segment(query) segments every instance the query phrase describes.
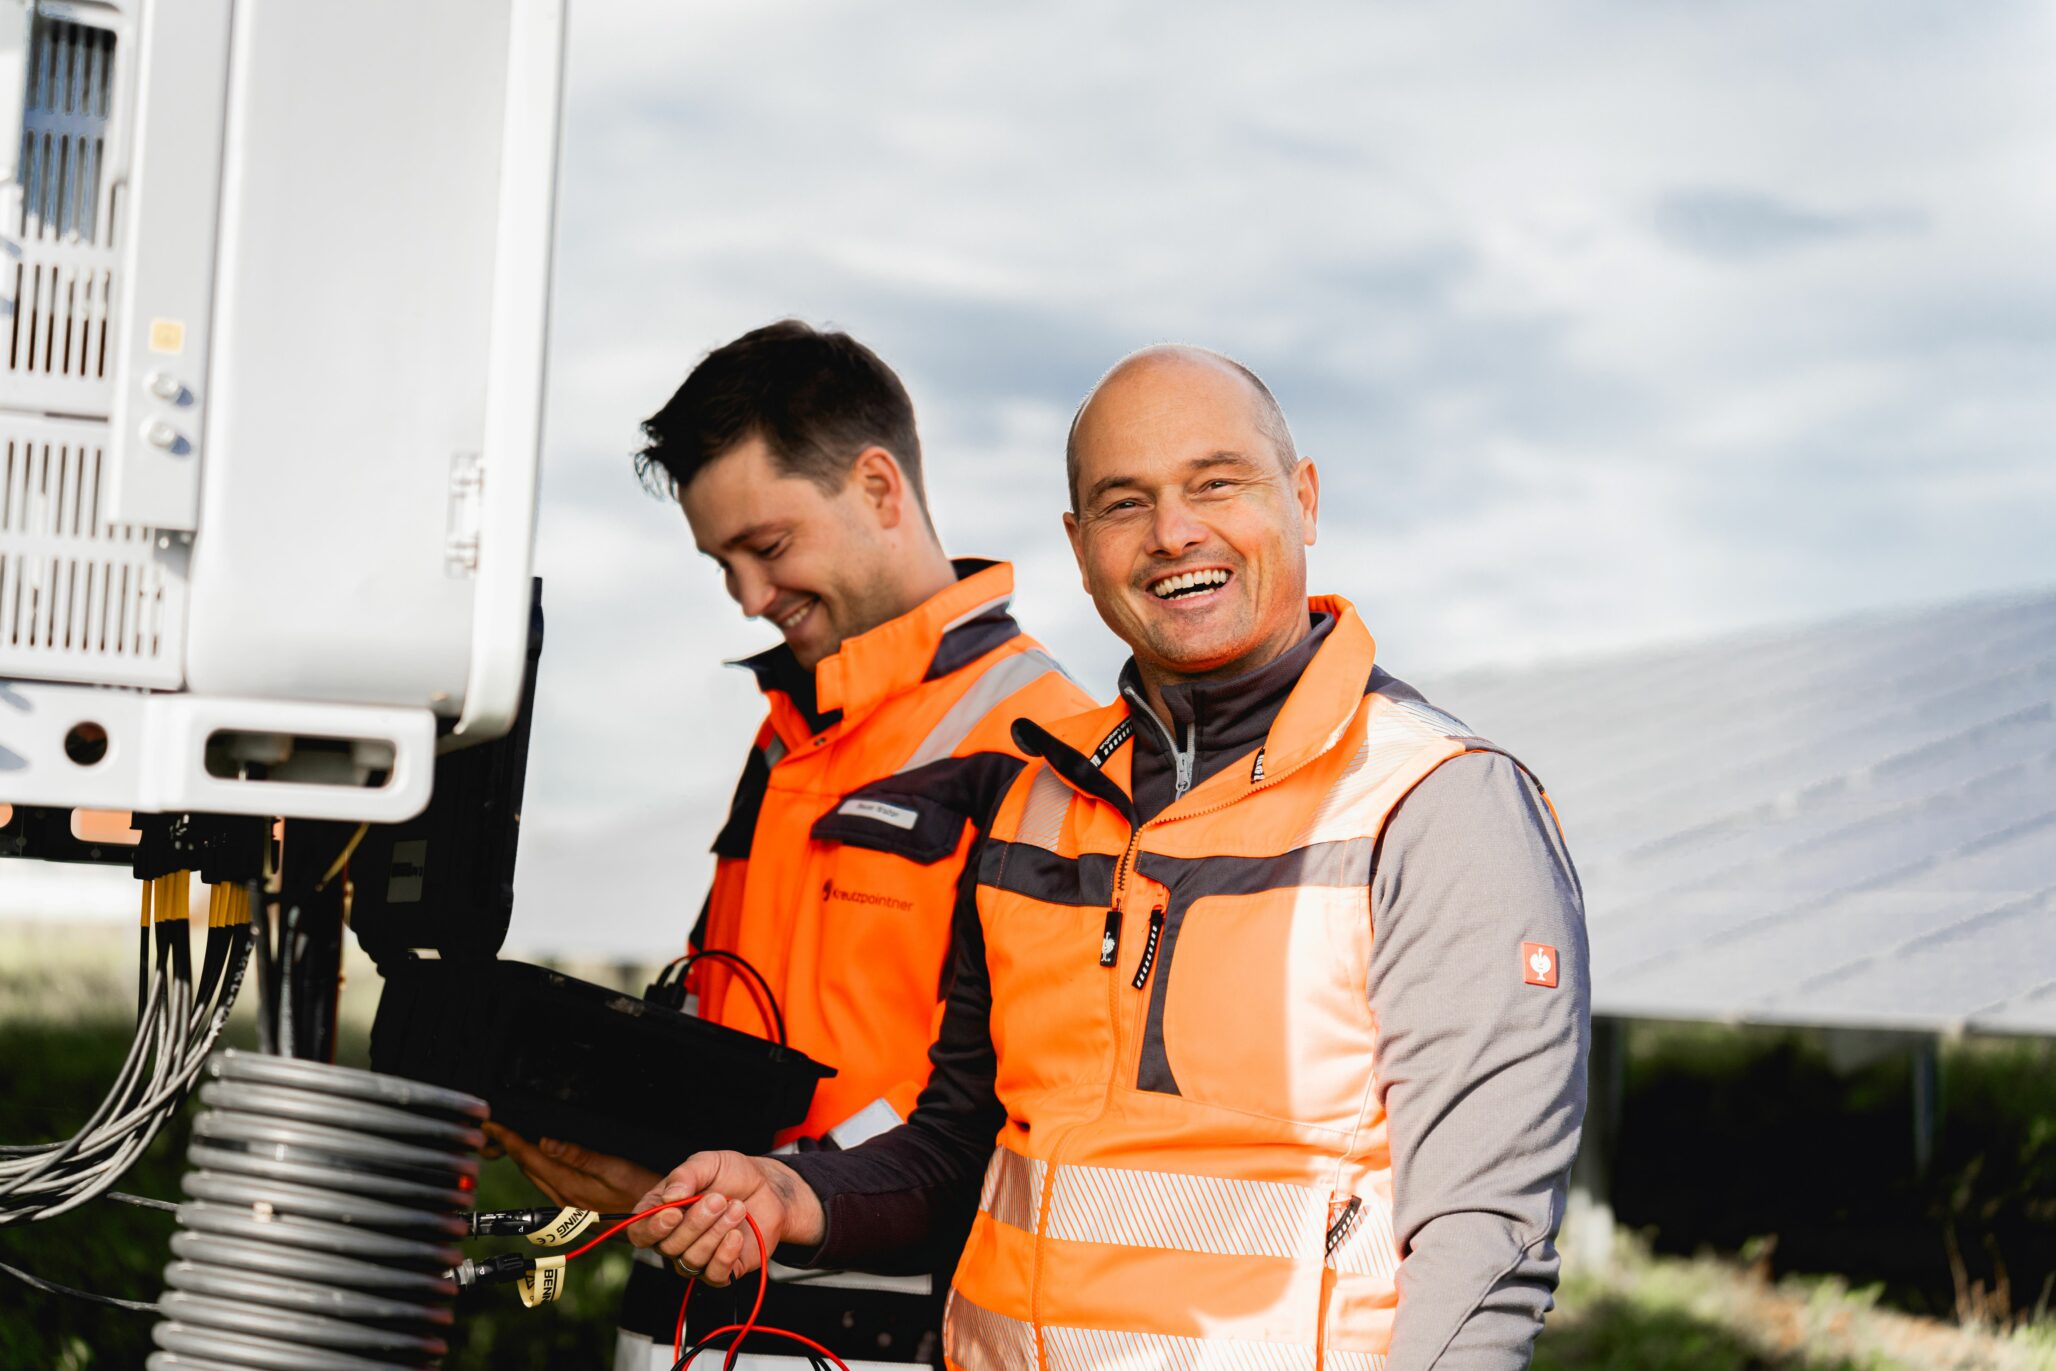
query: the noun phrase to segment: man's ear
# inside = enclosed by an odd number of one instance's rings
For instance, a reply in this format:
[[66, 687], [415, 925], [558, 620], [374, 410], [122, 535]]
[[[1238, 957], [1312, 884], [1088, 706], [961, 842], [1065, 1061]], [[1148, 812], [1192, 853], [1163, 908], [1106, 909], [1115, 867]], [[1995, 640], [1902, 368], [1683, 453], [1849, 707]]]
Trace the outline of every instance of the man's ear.
[[1293, 473], [1294, 492], [1299, 505], [1302, 521], [1302, 537], [1304, 545], [1310, 547], [1316, 544], [1319, 500], [1319, 477], [1314, 461], [1303, 457], [1297, 464]]
[[890, 450], [874, 445], [861, 451], [851, 464], [848, 481], [868, 509], [872, 510], [881, 528], [897, 528], [908, 516], [907, 504], [914, 497], [903, 469]]

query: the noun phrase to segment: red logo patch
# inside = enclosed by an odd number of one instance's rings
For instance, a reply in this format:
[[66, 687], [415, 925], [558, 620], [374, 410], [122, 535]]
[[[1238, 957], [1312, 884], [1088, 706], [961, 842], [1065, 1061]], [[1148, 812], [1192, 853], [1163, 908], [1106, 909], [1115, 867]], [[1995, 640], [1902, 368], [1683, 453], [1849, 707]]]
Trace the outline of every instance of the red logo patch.
[[1558, 984], [1558, 959], [1555, 947], [1545, 944], [1525, 942], [1521, 946], [1524, 980], [1525, 984], [1547, 988], [1556, 988]]

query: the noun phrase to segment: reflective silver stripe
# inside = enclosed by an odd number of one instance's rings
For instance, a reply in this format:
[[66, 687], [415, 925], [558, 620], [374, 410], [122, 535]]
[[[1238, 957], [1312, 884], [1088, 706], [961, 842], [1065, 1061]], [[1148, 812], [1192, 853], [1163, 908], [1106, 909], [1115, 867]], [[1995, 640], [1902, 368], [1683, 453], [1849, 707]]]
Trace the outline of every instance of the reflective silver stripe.
[[1011, 602], [1011, 591], [975, 606], [946, 623], [938, 637], [945, 636], [950, 632], [993, 611], [1006, 608]]
[[1265, 1257], [1323, 1262], [1329, 1196], [1298, 1185], [1163, 1172], [1062, 1164], [1056, 1168], [1046, 1235], [1052, 1239], [1165, 1249], [1215, 1255]]
[[774, 1260], [769, 1267], [769, 1279], [778, 1283], [828, 1288], [883, 1291], [922, 1296], [933, 1293], [933, 1278], [928, 1275], [878, 1275], [864, 1272], [820, 1270], [787, 1266]]
[[1388, 1359], [1386, 1355], [1340, 1350], [1330, 1348], [1323, 1354], [1322, 1371], [1385, 1371]]
[[942, 717], [900, 770], [907, 771], [952, 756], [968, 735], [1009, 696], [1049, 672], [1061, 672], [1061, 668], [1048, 653], [1038, 648], [1029, 648], [1004, 657], [991, 665]]
[[1068, 787], [1046, 763], [1040, 767], [1032, 781], [1015, 837], [1015, 841], [1034, 845], [1052, 852], [1056, 851], [1072, 793]]
[[1391, 707], [1408, 715], [1434, 733], [1446, 736], [1467, 736], [1471, 734], [1471, 728], [1461, 720], [1437, 708], [1415, 694], [1403, 694], [1388, 687], [1375, 692], [1389, 702]]
[[1370, 709], [1363, 741], [1291, 846], [1299, 847], [1347, 838], [1374, 836], [1386, 802], [1385, 786], [1425, 751], [1450, 746], [1450, 736], [1425, 722], [1417, 711], [1397, 702], [1380, 701]]
[[[1045, 1325], [1041, 1333], [1046, 1371], [1315, 1371], [1316, 1351], [1311, 1345], [1214, 1337], [1200, 1338], [1131, 1331]], [[945, 1318], [944, 1339], [947, 1358], [965, 1371], [1028, 1371], [1036, 1366], [1035, 1330], [1030, 1323], [985, 1310], [952, 1288]], [[1366, 1354], [1330, 1352], [1324, 1364], [1350, 1371], [1384, 1371], [1385, 1357]]]
[[1314, 1371], [1316, 1352], [1312, 1346], [1290, 1343], [1253, 1341], [1214, 1337], [1200, 1338], [1138, 1332], [1047, 1326], [1042, 1331], [1048, 1371]]
[[838, 1147], [847, 1150], [899, 1126], [905, 1121], [890, 1102], [881, 1096], [828, 1130], [828, 1136]]
[[985, 1310], [952, 1288], [945, 1310], [944, 1347], [947, 1360], [966, 1371], [1029, 1371], [1038, 1365], [1034, 1331], [1030, 1324]]
[[623, 1330], [618, 1330], [611, 1371], [667, 1371], [676, 1361], [668, 1341], [660, 1346], [653, 1338]]
[[764, 745], [763, 752], [767, 767], [774, 768], [787, 754], [788, 749], [782, 738], [774, 733], [770, 740]]
[[1045, 1165], [1042, 1161], [1028, 1159], [1004, 1147], [996, 1147], [988, 1166], [977, 1208], [994, 1219], [1031, 1233], [1037, 1232]]

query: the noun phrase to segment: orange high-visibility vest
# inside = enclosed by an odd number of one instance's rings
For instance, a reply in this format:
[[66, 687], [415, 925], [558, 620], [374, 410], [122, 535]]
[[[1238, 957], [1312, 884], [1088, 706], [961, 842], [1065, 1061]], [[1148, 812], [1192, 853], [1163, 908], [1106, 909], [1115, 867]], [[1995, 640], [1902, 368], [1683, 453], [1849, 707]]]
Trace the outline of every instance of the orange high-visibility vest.
[[[716, 842], [717, 871], [695, 944], [738, 953], [764, 974], [777, 998], [791, 1045], [838, 1071], [818, 1087], [807, 1119], [779, 1139], [830, 1133], [847, 1146], [906, 1117], [928, 1076], [927, 1051], [937, 1028], [957, 883], [977, 826], [1022, 763], [1009, 729], [1017, 717], [1046, 720], [1075, 713], [1093, 703], [1006, 611], [1014, 576], [1005, 563], [959, 562], [960, 579], [911, 612], [846, 641], [812, 673], [812, 709], [782, 688], [778, 649], [752, 661], [765, 687], [770, 715], [760, 728], [726, 825]], [[693, 979], [703, 1017], [760, 1036], [774, 1034], [748, 984], [723, 963], [701, 962]]]
[[959, 1371], [1080, 1371], [1109, 1366], [1374, 1371], [1383, 1365], [1398, 1302], [1387, 1125], [1377, 1084], [1378, 1030], [1366, 997], [1372, 950], [1370, 883], [1375, 844], [1396, 804], [1437, 766], [1468, 751], [1497, 750], [1403, 689], [1369, 691], [1375, 644], [1347, 601], [1320, 597], [1310, 606], [1337, 619], [1254, 756], [1203, 781], [1138, 829], [1127, 818], [1132, 722], [1123, 703], [1020, 737], [1040, 754], [1008, 790], [979, 859], [977, 899], [990, 973], [996, 1095], [1006, 1110], [971, 1235], [954, 1278], [945, 1331], [946, 1359]]

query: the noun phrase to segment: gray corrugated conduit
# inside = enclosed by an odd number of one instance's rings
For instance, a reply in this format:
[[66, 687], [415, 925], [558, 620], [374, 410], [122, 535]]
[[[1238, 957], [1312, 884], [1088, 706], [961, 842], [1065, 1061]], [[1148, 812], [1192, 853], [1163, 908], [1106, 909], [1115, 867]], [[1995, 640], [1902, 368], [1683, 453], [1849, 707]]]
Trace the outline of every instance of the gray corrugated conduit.
[[311, 1061], [227, 1051], [210, 1061], [191, 1142], [179, 1216], [149, 1371], [390, 1371], [431, 1366], [443, 1354], [456, 1284], [450, 1275], [474, 1196], [485, 1104], [474, 1097], [403, 1079]]

